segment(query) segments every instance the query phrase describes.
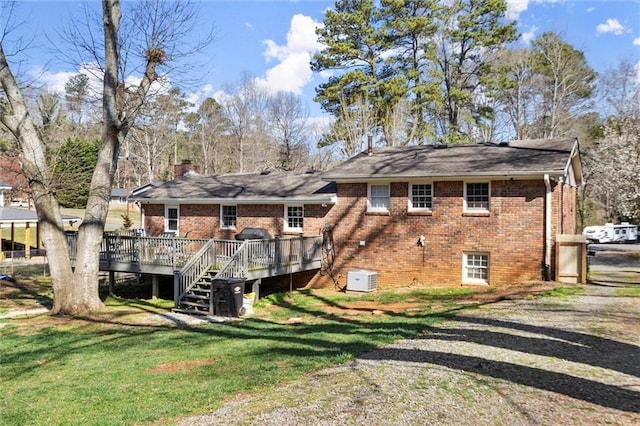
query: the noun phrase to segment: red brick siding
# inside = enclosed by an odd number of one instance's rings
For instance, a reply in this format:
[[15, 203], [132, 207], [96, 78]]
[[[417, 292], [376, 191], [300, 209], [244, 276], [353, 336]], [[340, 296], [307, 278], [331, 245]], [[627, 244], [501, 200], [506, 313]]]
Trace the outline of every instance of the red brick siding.
[[[284, 205], [237, 205], [237, 218], [236, 229], [220, 229], [220, 204], [181, 204], [179, 210], [179, 230], [181, 235], [189, 234], [189, 238], [203, 238], [234, 239], [235, 235], [246, 227], [261, 227], [267, 229], [273, 236], [281, 236], [300, 235], [300, 233], [291, 234], [284, 231]], [[322, 227], [325, 223], [325, 216], [330, 207], [324, 207], [317, 205], [304, 205], [303, 235], [319, 235]], [[149, 235], [158, 236], [164, 229], [164, 205], [148, 204], [144, 206], [145, 212], [145, 227]]]
[[[489, 254], [489, 285], [502, 286], [543, 277], [545, 227], [545, 186], [542, 180], [491, 181], [490, 214], [476, 216], [463, 213], [463, 198], [464, 182], [433, 182], [433, 207], [430, 213], [408, 213], [408, 183], [391, 183], [390, 211], [386, 214], [367, 213], [367, 183], [339, 184], [337, 189], [338, 201], [334, 206], [305, 205], [304, 220], [304, 235], [317, 235], [326, 223], [333, 223], [336, 254], [334, 267], [341, 284], [345, 284], [348, 270], [362, 269], [378, 271], [378, 285], [382, 287], [403, 286], [413, 283], [425, 285], [461, 285], [463, 252], [480, 252]], [[219, 204], [197, 205], [184, 204], [180, 206], [180, 233], [190, 232], [189, 237], [231, 239], [244, 227], [265, 227], [275, 236], [284, 236], [284, 205], [237, 205], [237, 230], [224, 230], [219, 227]], [[575, 189], [567, 185], [553, 184], [552, 209], [552, 234], [553, 238], [562, 228], [564, 233], [573, 233], [575, 229]], [[145, 205], [146, 227], [151, 236], [159, 234], [164, 226], [164, 205]], [[329, 276], [317, 274], [310, 286], [334, 286]], [[420, 235], [426, 236], [426, 244], [423, 248], [416, 245]]]
[[[408, 214], [408, 183], [391, 183], [390, 214], [366, 214], [367, 184], [338, 184], [338, 201], [327, 217], [328, 221], [335, 224], [334, 238], [337, 252], [334, 266], [344, 284], [348, 270], [363, 269], [377, 271], [379, 286], [402, 286], [413, 283], [429, 285], [460, 285], [462, 281], [462, 257], [464, 252], [482, 252], [490, 255], [489, 282], [493, 285], [507, 285], [518, 281], [541, 278], [541, 263], [543, 256], [545, 187], [543, 181], [491, 181], [491, 215], [479, 216], [463, 215], [463, 182], [435, 182], [432, 214]], [[420, 235], [426, 236], [426, 247], [416, 246]], [[317, 278], [317, 285], [326, 285], [327, 278]]]

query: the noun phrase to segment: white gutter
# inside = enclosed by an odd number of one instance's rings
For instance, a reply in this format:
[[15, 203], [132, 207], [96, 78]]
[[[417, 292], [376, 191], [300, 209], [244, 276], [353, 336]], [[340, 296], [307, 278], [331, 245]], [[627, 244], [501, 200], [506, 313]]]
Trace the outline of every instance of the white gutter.
[[552, 242], [551, 237], [551, 226], [552, 222], [551, 213], [552, 212], [551, 205], [552, 195], [549, 174], [544, 174], [544, 181], [546, 189], [545, 198], [545, 254], [544, 256], [545, 280], [550, 280], [551, 251], [551, 246]]

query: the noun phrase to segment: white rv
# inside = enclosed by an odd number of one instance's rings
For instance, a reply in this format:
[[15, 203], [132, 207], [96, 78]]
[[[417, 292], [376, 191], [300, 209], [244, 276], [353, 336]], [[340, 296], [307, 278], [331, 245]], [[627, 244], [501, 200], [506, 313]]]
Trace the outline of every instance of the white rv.
[[583, 230], [583, 234], [586, 238], [588, 243], [623, 243], [634, 242], [638, 240], [638, 232], [637, 225], [633, 225], [623, 221], [621, 224], [608, 223], [602, 226], [588, 226]]

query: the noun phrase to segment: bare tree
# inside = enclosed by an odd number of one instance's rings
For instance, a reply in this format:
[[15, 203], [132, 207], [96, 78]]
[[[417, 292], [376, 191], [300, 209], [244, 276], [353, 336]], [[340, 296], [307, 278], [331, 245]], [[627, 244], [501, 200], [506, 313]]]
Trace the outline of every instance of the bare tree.
[[267, 105], [267, 114], [266, 116], [271, 135], [277, 143], [278, 153], [278, 168], [285, 170], [299, 170], [306, 167], [308, 160], [308, 148], [305, 143], [307, 130], [306, 120], [308, 116], [308, 112], [303, 107], [300, 97], [292, 93], [286, 92], [279, 92], [269, 98]]
[[375, 136], [377, 128], [377, 111], [366, 95], [356, 95], [350, 104], [343, 96], [339, 104], [340, 112], [337, 119], [332, 123], [330, 132], [324, 135], [318, 144], [319, 148], [325, 147], [337, 143], [341, 144], [340, 155], [343, 159], [347, 159], [361, 152], [366, 139], [369, 135]]
[[[84, 217], [79, 230], [77, 255], [73, 269], [65, 237], [59, 203], [51, 186], [52, 178], [45, 156], [46, 144], [37, 130], [18, 82], [11, 70], [0, 42], [0, 121], [14, 137], [22, 155], [23, 169], [28, 179], [41, 230], [41, 236], [48, 255], [54, 294], [52, 313], [77, 314], [103, 307], [98, 294], [99, 253], [121, 144], [133, 124], [139, 110], [144, 103], [151, 86], [158, 78], [158, 68], [179, 55], [182, 38], [189, 34], [186, 28], [191, 28], [189, 2], [180, 2], [181, 8], [171, 8], [171, 3], [157, 0], [136, 3], [142, 17], [133, 14], [138, 31], [133, 35], [142, 35], [145, 46], [141, 77], [136, 87], [125, 87], [124, 75], [120, 73], [124, 51], [119, 37], [122, 13], [119, 0], [102, 0], [103, 53], [92, 48], [94, 57], [103, 60], [98, 62], [103, 72], [103, 126], [97, 164], [93, 174]], [[97, 45], [88, 43], [85, 48]]]
[[202, 102], [197, 111], [188, 114], [185, 120], [188, 130], [188, 140], [193, 157], [201, 157], [201, 166], [203, 174], [216, 173], [222, 173], [236, 171], [236, 169], [228, 167], [236, 161], [231, 145], [229, 123], [219, 102], [212, 98], [207, 98]]
[[584, 152], [587, 186], [584, 193], [587, 199], [603, 208], [608, 219], [613, 220], [640, 220], [640, 83], [633, 65], [630, 61], [624, 60], [615, 68], [607, 70], [599, 79], [599, 92], [602, 102], [602, 107], [611, 114], [606, 120], [603, 137]]
[[236, 89], [230, 89], [227, 97], [220, 102], [227, 122], [230, 138], [237, 152], [236, 158], [237, 170], [241, 173], [259, 168], [265, 165], [264, 153], [266, 146], [265, 137], [266, 133], [264, 115], [265, 106], [268, 98], [267, 92], [256, 84], [253, 78], [245, 74], [241, 79], [239, 85]]
[[535, 86], [538, 93], [535, 111], [538, 112], [530, 137], [538, 137], [551, 138], [566, 135], [571, 135], [572, 126], [576, 117], [590, 106], [587, 102], [591, 96], [596, 75], [587, 62], [583, 53], [561, 39], [559, 35], [548, 32], [543, 34], [533, 42], [532, 50], [536, 72], [539, 78], [539, 84]]
[[167, 164], [173, 156], [173, 163], [177, 164], [177, 158], [178, 130], [185, 115], [188, 103], [178, 88], [174, 87], [162, 93], [157, 93], [149, 96], [147, 102], [140, 109], [137, 123], [132, 128], [128, 140], [125, 144], [128, 160], [133, 167], [131, 171], [141, 177], [139, 181], [153, 182], [158, 180], [163, 173], [172, 169], [173, 164]]

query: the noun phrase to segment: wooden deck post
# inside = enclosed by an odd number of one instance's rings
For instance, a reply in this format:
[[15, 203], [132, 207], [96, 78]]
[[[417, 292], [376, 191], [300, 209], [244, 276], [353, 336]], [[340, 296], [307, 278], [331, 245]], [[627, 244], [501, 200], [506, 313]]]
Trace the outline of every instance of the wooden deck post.
[[113, 296], [114, 294], [115, 275], [115, 271], [109, 271], [109, 279], [108, 277], [109, 283], [108, 281], [109, 289], [109, 295]]
[[159, 293], [159, 284], [158, 275], [153, 274], [155, 275], [152, 275], [152, 300], [154, 300], [158, 299]]
[[30, 260], [31, 256], [30, 245], [31, 244], [30, 231], [30, 223], [26, 221], [25, 226], [25, 258]]

